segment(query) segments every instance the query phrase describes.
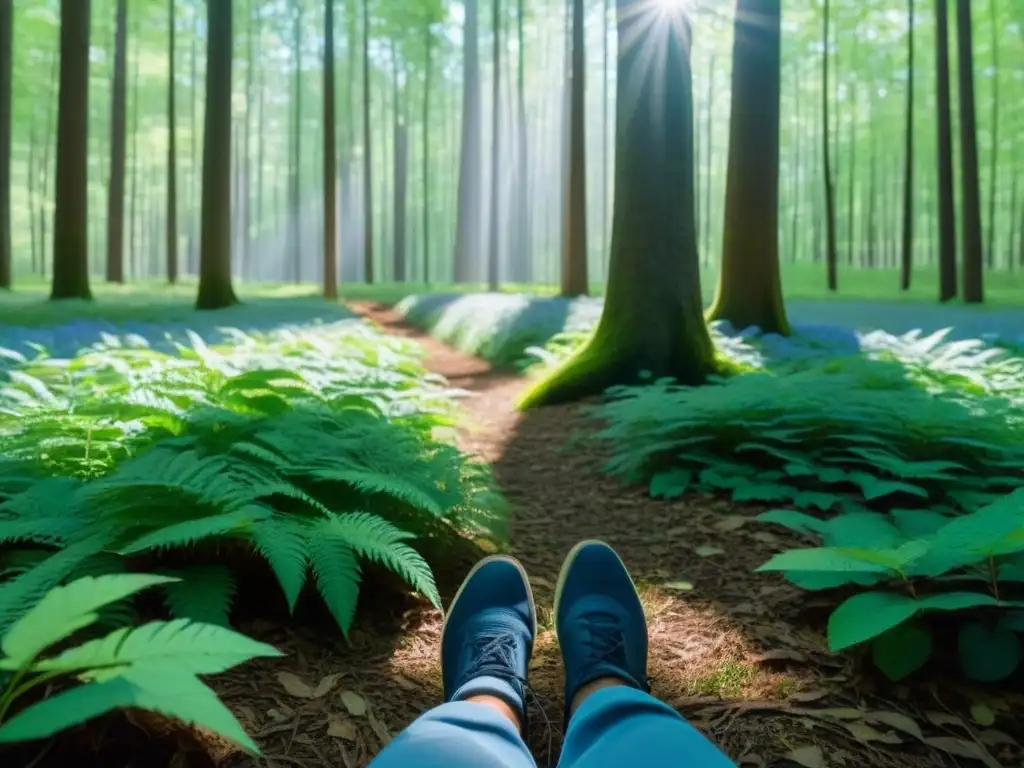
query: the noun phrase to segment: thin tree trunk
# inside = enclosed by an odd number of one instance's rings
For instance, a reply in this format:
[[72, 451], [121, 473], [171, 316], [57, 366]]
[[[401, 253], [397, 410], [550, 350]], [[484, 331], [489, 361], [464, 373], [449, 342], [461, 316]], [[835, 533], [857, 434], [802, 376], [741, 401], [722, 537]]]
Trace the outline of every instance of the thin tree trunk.
[[166, 259], [167, 279], [170, 284], [176, 284], [178, 276], [178, 233], [177, 210], [177, 152], [176, 148], [177, 138], [175, 66], [175, 0], [168, 0], [169, 16], [169, 71], [168, 104], [167, 204], [166, 213]]
[[480, 205], [481, 181], [481, 105], [478, 38], [478, 0], [465, 0], [462, 109], [457, 196], [456, 236], [453, 258], [453, 283], [466, 283], [476, 278], [479, 253], [481, 245], [480, 228], [481, 210]]
[[13, 0], [0, 0], [0, 288], [11, 289], [12, 283], [11, 183], [12, 112], [13, 16]]
[[337, 166], [335, 109], [334, 40], [334, 0], [325, 0], [325, 33], [323, 75], [323, 198], [324, 212], [323, 296], [328, 299], [338, 299], [338, 291]]
[[963, 221], [963, 254], [962, 258], [963, 300], [967, 303], [981, 303], [983, 299], [983, 257], [982, 230], [974, 87], [974, 64], [972, 34], [971, 0], [957, 0], [957, 33], [959, 80], [959, 112], [961, 172], [961, 201]]
[[501, 127], [500, 104], [501, 98], [500, 83], [501, 61], [501, 0], [492, 0], [492, 30], [493, 37], [492, 62], [492, 130], [489, 234], [487, 280], [489, 290], [498, 291], [500, 276], [499, 272], [500, 266], [500, 223], [501, 210], [500, 191]]
[[292, 130], [292, 168], [290, 202], [290, 243], [292, 258], [292, 280], [297, 283], [302, 280], [301, 189], [302, 146], [301, 138], [302, 128], [302, 61], [301, 56], [302, 34], [302, 9], [301, 2], [295, 2], [294, 45], [295, 66], [293, 91], [294, 107]]
[[908, 35], [908, 72], [906, 102], [906, 116], [904, 146], [904, 157], [902, 229], [900, 287], [903, 291], [910, 290], [913, 256], [913, 233], [914, 211], [913, 201], [914, 137], [914, 76], [915, 72], [914, 57], [914, 0], [908, 0], [907, 13]]
[[425, 26], [425, 58], [422, 127], [422, 193], [423, 199], [422, 222], [423, 254], [422, 259], [423, 281], [426, 286], [430, 284], [430, 157], [430, 102], [432, 78], [432, 54], [433, 32], [428, 22]]
[[363, 236], [364, 281], [368, 284], [374, 283], [374, 262], [372, 184], [372, 144], [371, 121], [370, 62], [369, 52], [370, 22], [369, 0], [363, 0], [363, 145], [363, 213]]
[[[999, 143], [999, 84], [1000, 74], [998, 23], [998, 0], [990, 0], [990, 21], [992, 56], [992, 80], [993, 88], [991, 98], [991, 147], [988, 210], [987, 267], [994, 270], [996, 263], [996, 247], [997, 239], [996, 216], [998, 191]], [[1024, 20], [1024, 13], [1020, 16]]]
[[[585, 0], [573, 0], [569, 143], [569, 166], [565, 223], [563, 235], [561, 282], [561, 295], [567, 297], [588, 295], [586, 191], [585, 87]], [[690, 139], [692, 145], [692, 127]]]
[[935, 0], [936, 17], [937, 115], [937, 134], [939, 246], [939, 300], [945, 302], [955, 297], [957, 293], [956, 254], [956, 230], [953, 185], [951, 105], [949, 64], [947, 0]]
[[822, 95], [822, 172], [824, 187], [824, 193], [827, 252], [826, 256], [827, 284], [828, 290], [835, 292], [837, 288], [837, 272], [838, 254], [837, 249], [835, 201], [830, 153], [831, 146], [830, 139], [829, 102], [830, 98], [829, 85], [829, 68], [828, 64], [830, 40], [829, 30], [830, 18], [830, 0], [824, 0], [824, 19], [822, 75], [823, 80]]

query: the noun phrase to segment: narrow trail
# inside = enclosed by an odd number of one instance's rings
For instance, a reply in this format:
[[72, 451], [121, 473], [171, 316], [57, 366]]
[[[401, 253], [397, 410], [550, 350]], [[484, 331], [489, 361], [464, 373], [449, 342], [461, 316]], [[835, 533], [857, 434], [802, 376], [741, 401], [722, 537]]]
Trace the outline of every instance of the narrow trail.
[[[859, 679], [847, 660], [827, 654], [823, 634], [825, 612], [807, 621], [808, 596], [776, 578], [752, 572], [785, 544], [786, 538], [750, 521], [762, 508], [712, 497], [691, 497], [669, 501], [652, 499], [643, 488], [626, 488], [598, 473], [600, 458], [592, 447], [565, 448], [572, 434], [586, 425], [573, 405], [519, 413], [513, 406], [526, 381], [451, 348], [406, 325], [397, 313], [381, 305], [354, 302], [349, 308], [394, 336], [412, 339], [425, 349], [424, 366], [468, 392], [458, 436], [460, 447], [490, 463], [509, 506], [509, 552], [521, 560], [531, 575], [541, 627], [530, 675], [537, 699], [531, 711], [530, 743], [541, 767], [556, 763], [562, 735], [563, 676], [550, 613], [557, 572], [567, 551], [582, 538], [601, 538], [617, 548], [638, 583], [649, 616], [652, 693], [672, 705], [724, 749], [739, 766], [793, 765], [778, 759], [792, 750], [818, 743], [830, 757], [825, 764], [912, 767], [951, 765], [937, 751], [864, 742], [841, 723], [818, 719], [808, 708], [851, 708], [876, 697], [870, 682]], [[362, 766], [398, 731], [441, 699], [438, 653], [441, 614], [418, 605], [397, 616], [391, 625], [354, 630], [347, 646], [318, 634], [284, 628], [252, 627], [258, 636], [289, 653], [289, 661], [268, 664], [217, 687], [256, 740], [271, 741], [266, 765]], [[370, 709], [365, 714], [302, 690], [288, 694], [288, 675], [296, 675], [313, 688], [343, 687], [359, 693]]]

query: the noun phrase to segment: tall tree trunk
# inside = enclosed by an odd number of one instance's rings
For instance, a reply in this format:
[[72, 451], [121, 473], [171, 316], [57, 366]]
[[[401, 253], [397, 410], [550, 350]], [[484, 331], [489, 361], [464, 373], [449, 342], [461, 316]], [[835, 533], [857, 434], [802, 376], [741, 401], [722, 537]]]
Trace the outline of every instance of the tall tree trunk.
[[128, 219], [129, 230], [128, 251], [128, 260], [131, 276], [136, 279], [141, 278], [140, 257], [141, 249], [136, 237], [138, 224], [138, 211], [139, 205], [138, 184], [140, 163], [138, 150], [140, 89], [139, 84], [140, 57], [138, 49], [141, 27], [140, 16], [137, 12], [133, 26], [134, 37], [136, 44], [132, 76], [132, 107], [130, 131], [131, 135], [131, 151], [132, 155]]
[[432, 84], [432, 55], [433, 33], [429, 21], [425, 26], [425, 58], [422, 126], [422, 193], [423, 199], [422, 222], [423, 254], [422, 259], [423, 281], [425, 285], [430, 285], [430, 215], [431, 211], [430, 202], [430, 117], [430, 100]]
[[[563, 230], [563, 239], [561, 281], [561, 295], [567, 297], [588, 295], [586, 184], [585, 85], [585, 0], [573, 0], [573, 16], [572, 25], [569, 148], [569, 166], [565, 224]], [[691, 126], [690, 134], [691, 152], [693, 131]]]
[[914, 57], [914, 0], [908, 0], [907, 11], [908, 37], [908, 72], [906, 102], [906, 115], [904, 145], [904, 161], [902, 213], [902, 229], [900, 287], [904, 292], [910, 289], [913, 257], [913, 231], [914, 215], [913, 196], [914, 142], [914, 76], [915, 72]]
[[[642, 13], [648, 0], [617, 0], [619, 51], [617, 77], [615, 176], [612, 240], [606, 298], [600, 321], [591, 339], [579, 352], [523, 396], [521, 408], [558, 403], [602, 393], [610, 387], [670, 377], [684, 384], [699, 384], [716, 371], [714, 350], [702, 312], [699, 259], [695, 225], [693, 157], [693, 107], [688, 25], [682, 12], [668, 24], [652, 24]], [[659, 79], [650, 60], [650, 49], [663, 51], [658, 67], [678, 75]], [[628, 86], [631, 99], [624, 98]]]
[[857, 165], [857, 143], [858, 133], [857, 129], [859, 116], [858, 106], [859, 92], [856, 79], [854, 76], [851, 111], [852, 111], [849, 133], [849, 170], [847, 208], [847, 265], [854, 265], [857, 249], [857, 234], [855, 228], [856, 195], [857, 191], [856, 177]]
[[951, 101], [950, 90], [949, 55], [947, 0], [935, 0], [936, 26], [937, 106], [937, 135], [939, 246], [939, 300], [945, 302], [955, 297], [957, 293], [956, 252], [956, 230], [953, 185]]
[[601, 254], [603, 254], [604, 276], [607, 281], [609, 222], [608, 218], [609, 188], [609, 175], [608, 170], [609, 162], [609, 132], [608, 128], [609, 118], [609, 74], [610, 60], [609, 56], [610, 46], [609, 42], [610, 22], [610, 0], [602, 0], [602, 125], [601, 132], [602, 142], [601, 167], [602, 171], [601, 188]]
[[829, 291], [837, 291], [837, 270], [838, 256], [836, 230], [836, 210], [830, 152], [831, 144], [830, 140], [829, 101], [831, 95], [829, 89], [829, 57], [830, 37], [829, 33], [830, 17], [830, 0], [824, 0], [824, 11], [822, 76], [823, 80], [822, 95], [822, 172], [824, 188], [825, 218], [827, 251], [826, 255], [827, 285]]
[[190, 49], [190, 78], [192, 85], [192, 92], [190, 98], [190, 188], [190, 220], [188, 230], [188, 249], [189, 271], [192, 275], [198, 273], [198, 244], [200, 185], [201, 173], [199, 165], [198, 146], [199, 129], [197, 119], [197, 105], [199, 98], [198, 46], [200, 11], [199, 4], [193, 4], [194, 13]]
[[292, 261], [292, 280], [297, 283], [302, 280], [302, 220], [301, 181], [302, 155], [302, 59], [301, 54], [303, 18], [301, 0], [295, 0], [295, 10], [293, 48], [295, 64], [293, 91], [292, 158], [292, 172], [289, 204], [290, 212], [290, 245]]
[[368, 285], [374, 282], [373, 206], [372, 201], [373, 188], [372, 181], [372, 149], [371, 114], [370, 69], [369, 44], [371, 21], [369, 7], [369, 0], [363, 0], [363, 60], [362, 64], [363, 86], [363, 161], [363, 242], [364, 280]]
[[13, 21], [13, 0], [0, 0], [0, 288], [10, 289], [12, 285], [11, 186], [12, 106]]
[[338, 299], [338, 239], [337, 170], [334, 53], [334, 0], [325, 0], [325, 33], [323, 71], [323, 164], [324, 248], [322, 285], [324, 298]]
[[127, 0], [117, 0], [115, 24], [115, 37], [110, 126], [111, 162], [108, 185], [106, 278], [108, 282], [124, 283], [124, 220], [126, 156], [127, 4]]
[[481, 239], [480, 225], [481, 215], [480, 195], [482, 183], [481, 176], [481, 105], [478, 38], [478, 0], [464, 0], [465, 13], [463, 65], [462, 123], [460, 144], [456, 238], [453, 259], [453, 283], [469, 283], [476, 277]]
[[[997, 236], [996, 217], [998, 190], [999, 144], [999, 84], [1000, 74], [998, 19], [998, 0], [990, 0], [990, 22], [992, 57], [992, 80], [993, 88], [991, 98], [991, 147], [988, 210], [988, 232], [986, 252], [988, 269], [994, 269], [996, 264], [996, 250]], [[1024, 20], [1024, 12], [1020, 16]]]
[[781, 0], [736, 0], [729, 144], [722, 259], [715, 299], [708, 313], [709, 319], [724, 319], [740, 330], [755, 325], [764, 332], [788, 335], [789, 329], [782, 297], [778, 250], [781, 59]]
[[394, 273], [393, 278], [395, 282], [407, 282], [407, 245], [406, 240], [407, 216], [408, 142], [408, 131], [404, 121], [400, 121], [396, 126], [394, 135], [393, 202], [394, 213], [393, 232], [393, 257]]
[[251, 257], [252, 201], [251, 182], [252, 172], [251, 151], [255, 93], [255, 40], [259, 10], [259, 0], [249, 0], [247, 19], [246, 48], [245, 107], [242, 149], [241, 188], [239, 195], [241, 203], [239, 214], [240, 244], [238, 259], [241, 263], [240, 274], [244, 276], [252, 273]]
[[531, 163], [529, 155], [528, 126], [525, 90], [525, 37], [524, 32], [525, 0], [518, 0], [517, 15], [517, 56], [516, 111], [517, 125], [516, 172], [516, 193], [513, 241], [515, 245], [509, 258], [510, 264], [515, 271], [511, 279], [518, 283], [530, 283], [533, 279], [533, 231], [529, 192]]
[[166, 261], [167, 279], [170, 284], [176, 284], [178, 276], [178, 232], [177, 209], [177, 138], [175, 66], [175, 0], [167, 0], [169, 11], [169, 62], [168, 109], [167, 199], [166, 204]]
[[231, 118], [233, 38], [232, 27], [232, 0], [207, 0], [207, 36], [206, 97], [204, 123], [202, 201], [199, 282], [196, 309], [218, 309], [237, 303], [231, 280]]
[[983, 299], [983, 246], [974, 88], [974, 68], [971, 9], [970, 0], [957, 0], [957, 35], [959, 78], [959, 112], [961, 172], [961, 199], [963, 222], [962, 236], [963, 300], [967, 303], [981, 303]]
[[91, 0], [60, 0], [60, 71], [54, 224], [53, 267], [51, 299], [90, 299], [88, 249], [88, 196], [87, 173], [88, 149], [88, 101]]
[[502, 63], [501, 52], [502, 37], [501, 32], [501, 0], [492, 0], [492, 31], [493, 37], [492, 60], [492, 129], [489, 234], [487, 269], [488, 290], [497, 291], [499, 287], [500, 275], [500, 231], [501, 203], [500, 199], [501, 125], [500, 104], [501, 100], [500, 77]]
[[713, 224], [712, 211], [713, 165], [713, 147], [715, 59], [713, 53], [709, 59], [707, 98], [707, 106], [704, 161], [706, 182], [704, 188], [704, 253], [705, 263], [710, 263], [711, 241], [711, 233]]

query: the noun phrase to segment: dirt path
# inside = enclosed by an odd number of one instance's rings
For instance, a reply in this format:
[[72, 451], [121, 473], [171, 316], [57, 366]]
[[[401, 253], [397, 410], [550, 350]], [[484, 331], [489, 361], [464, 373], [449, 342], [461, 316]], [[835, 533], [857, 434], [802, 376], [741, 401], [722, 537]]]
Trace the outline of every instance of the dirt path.
[[[671, 704], [720, 745], [740, 765], [877, 766], [912, 767], [953, 765], [941, 751], [925, 747], [906, 729], [929, 721], [925, 709], [882, 699], [871, 681], [860, 679], [845, 659], [827, 654], [822, 633], [825, 613], [807, 619], [809, 597], [779, 580], [751, 573], [784, 544], [783, 537], [749, 521], [763, 509], [713, 498], [654, 501], [641, 489], [624, 488], [596, 472], [599, 459], [590, 449], [564, 449], [568, 439], [582, 424], [576, 407], [553, 407], [521, 415], [512, 406], [526, 383], [405, 326], [395, 312], [376, 305], [360, 304], [351, 307], [395, 336], [413, 338], [426, 349], [425, 366], [468, 391], [460, 446], [490, 462], [509, 504], [509, 551], [521, 559], [532, 576], [542, 627], [530, 676], [539, 698], [531, 714], [531, 745], [541, 767], [556, 761], [561, 738], [562, 674], [549, 611], [558, 570], [565, 553], [581, 538], [602, 538], [616, 547], [640, 584], [650, 620], [652, 692]], [[356, 630], [348, 647], [317, 634], [297, 634], [283, 628], [249, 628], [291, 654], [288, 661], [246, 670], [245, 679], [233, 678], [217, 687], [267, 752], [269, 765], [363, 766], [391, 735], [441, 699], [441, 685], [437, 666], [440, 614], [417, 605], [396, 618], [392, 625]], [[358, 693], [370, 710], [346, 705], [334, 694], [343, 689]], [[857, 706], [883, 713], [880, 720], [856, 712]], [[290, 675], [325, 694], [303, 689]]]

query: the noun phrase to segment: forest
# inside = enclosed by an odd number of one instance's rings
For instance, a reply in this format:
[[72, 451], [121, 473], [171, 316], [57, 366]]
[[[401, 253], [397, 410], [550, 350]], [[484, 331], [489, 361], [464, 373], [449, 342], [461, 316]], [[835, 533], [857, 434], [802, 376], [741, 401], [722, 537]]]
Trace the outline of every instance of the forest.
[[[445, 611], [465, 574], [484, 554], [511, 553], [528, 566], [537, 598], [552, 598], [562, 557], [584, 537], [612, 543], [635, 577], [649, 626], [651, 689], [741, 766], [1006, 767], [1023, 764], [1024, 586], [1024, 3], [1009, 0], [0, 0], [0, 761], [9, 766], [363, 766], [443, 695], [438, 656]], [[533, 662], [530, 746], [541, 767], [557, 763], [564, 698], [553, 617], [542, 611]]]

